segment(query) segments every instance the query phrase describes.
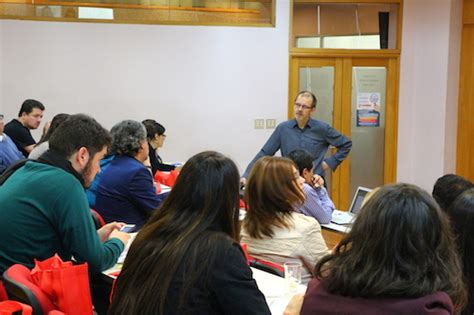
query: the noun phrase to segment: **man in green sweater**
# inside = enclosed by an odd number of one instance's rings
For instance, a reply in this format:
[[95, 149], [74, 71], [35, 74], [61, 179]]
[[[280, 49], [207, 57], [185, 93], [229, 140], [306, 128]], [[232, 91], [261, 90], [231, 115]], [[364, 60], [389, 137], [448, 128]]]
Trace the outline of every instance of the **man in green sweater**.
[[111, 140], [107, 131], [91, 117], [79, 114], [71, 116], [55, 131], [49, 141], [49, 150], [36, 161], [29, 161], [23, 166], [14, 171], [6, 172], [0, 182], [0, 269], [2, 273], [13, 264], [20, 263], [30, 268], [34, 267], [34, 259], [43, 260], [58, 253], [63, 260], [69, 260], [73, 257], [77, 262], [88, 262], [90, 274], [96, 274], [114, 265], [128, 240], [130, 235], [118, 231], [122, 224], [113, 222], [96, 231], [92, 220], [84, 188], [89, 186], [100, 168], [98, 163], [103, 157]]

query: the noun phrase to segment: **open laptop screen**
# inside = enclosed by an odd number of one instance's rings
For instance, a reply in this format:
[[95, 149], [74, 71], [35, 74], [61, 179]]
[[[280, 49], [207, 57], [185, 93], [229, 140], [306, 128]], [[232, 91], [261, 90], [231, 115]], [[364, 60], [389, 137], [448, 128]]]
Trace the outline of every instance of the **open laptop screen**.
[[362, 205], [364, 199], [367, 193], [371, 191], [371, 189], [366, 188], [362, 187], [358, 187], [350, 208], [350, 213], [355, 214], [357, 214], [359, 211]]

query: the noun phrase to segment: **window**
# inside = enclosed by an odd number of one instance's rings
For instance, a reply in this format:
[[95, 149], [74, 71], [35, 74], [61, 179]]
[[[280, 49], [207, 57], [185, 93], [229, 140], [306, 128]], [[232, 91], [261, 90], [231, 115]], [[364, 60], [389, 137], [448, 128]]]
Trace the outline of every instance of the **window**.
[[322, 3], [312, 3], [302, 2], [295, 0], [293, 10], [293, 21], [292, 30], [293, 46], [297, 48], [322, 48], [345, 49], [397, 49], [397, 29], [399, 4], [374, 4], [368, 3], [360, 4], [356, 3], [346, 4]]
[[275, 0], [86, 0], [82, 1], [76, 0], [21, 0], [0, 0], [0, 14], [1, 18], [41, 20], [83, 21], [125, 23], [160, 24], [187, 24], [210, 25], [257, 26], [270, 26], [274, 25]]

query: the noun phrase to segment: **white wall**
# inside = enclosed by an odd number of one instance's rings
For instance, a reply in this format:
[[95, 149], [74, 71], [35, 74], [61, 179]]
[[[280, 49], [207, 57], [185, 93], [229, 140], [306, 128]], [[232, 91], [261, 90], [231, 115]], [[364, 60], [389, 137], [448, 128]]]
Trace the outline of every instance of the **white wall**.
[[137, 119], [154, 118], [166, 126], [168, 138], [160, 154], [164, 159], [183, 161], [195, 153], [208, 149], [218, 150], [233, 157], [242, 170], [267, 139], [272, 130], [253, 130], [254, 118], [274, 118], [278, 121], [286, 120], [288, 92], [288, 57], [289, 1], [277, 1], [276, 28], [216, 27], [94, 24], [0, 20], [3, 34], [0, 38], [2, 67], [0, 73], [4, 80], [0, 81], [1, 101], [9, 118], [16, 116], [21, 102], [26, 98], [37, 98], [47, 106], [46, 119], [50, 119], [58, 112], [81, 112], [91, 114], [108, 128], [121, 119]]
[[445, 140], [444, 159], [445, 163], [444, 168], [444, 173], [455, 173], [456, 169], [456, 155], [458, 114], [460, 70], [462, 33], [462, 0], [453, 0], [451, 5], [449, 37], [448, 70], [447, 91], [446, 108], [445, 112], [446, 118]]
[[461, 20], [461, 0], [404, 0], [404, 14], [400, 82], [399, 116], [398, 169], [397, 180], [401, 181], [415, 183], [430, 191], [436, 179], [447, 172], [453, 172], [455, 168], [456, 118], [457, 110], [459, 67]]
[[[0, 106], [9, 117], [15, 116], [22, 101], [28, 97], [39, 98], [47, 107], [47, 120], [59, 112], [83, 112], [91, 114], [107, 127], [122, 119], [128, 118], [135, 119], [154, 118], [166, 125], [168, 137], [161, 155], [168, 160], [185, 160], [191, 155], [205, 149], [214, 149], [233, 156], [242, 170], [269, 136], [272, 130], [253, 130], [253, 118], [275, 118], [279, 121], [286, 120], [288, 91], [288, 59], [289, 1], [277, 1], [276, 28], [243, 28], [219, 27], [124, 25], [14, 21], [0, 20]], [[436, 178], [449, 171], [455, 171], [455, 149], [461, 6], [461, 0], [405, 0], [400, 85], [398, 155], [398, 181], [412, 182], [430, 190]]]

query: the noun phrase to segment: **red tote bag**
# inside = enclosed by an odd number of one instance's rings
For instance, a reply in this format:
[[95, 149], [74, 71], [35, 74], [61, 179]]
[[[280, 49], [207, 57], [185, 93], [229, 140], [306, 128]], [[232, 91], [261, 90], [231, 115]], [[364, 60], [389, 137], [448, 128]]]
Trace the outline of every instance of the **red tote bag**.
[[32, 307], [28, 305], [26, 305], [16, 301], [7, 300], [5, 301], [0, 302], [0, 315], [11, 315], [15, 314], [30, 315], [32, 314]]
[[91, 315], [93, 312], [89, 283], [88, 268], [87, 263], [77, 265], [73, 265], [71, 261], [63, 262], [59, 256], [57, 255], [40, 262], [35, 259], [35, 266], [31, 272], [32, 279], [51, 299], [57, 308], [68, 315]]

